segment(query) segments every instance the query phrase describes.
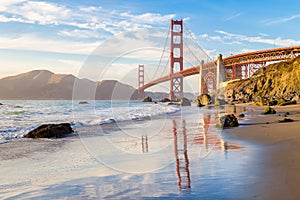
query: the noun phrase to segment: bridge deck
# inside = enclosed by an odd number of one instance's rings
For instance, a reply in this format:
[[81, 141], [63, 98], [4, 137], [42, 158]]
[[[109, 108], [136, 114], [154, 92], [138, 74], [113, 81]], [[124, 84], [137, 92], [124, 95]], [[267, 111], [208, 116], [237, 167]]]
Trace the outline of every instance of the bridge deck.
[[[267, 62], [287, 60], [287, 59], [294, 58], [298, 56], [300, 56], [300, 46], [291, 46], [293, 47], [278, 48], [266, 50], [261, 50], [257, 51], [238, 54], [223, 58], [223, 60], [225, 67], [228, 67], [238, 65], [243, 65], [260, 63]], [[182, 76], [184, 77], [199, 74], [199, 66], [195, 66], [190, 68], [189, 68], [173, 74], [173, 77], [178, 77]], [[166, 76], [161, 77], [150, 82], [141, 87], [140, 89], [144, 90], [150, 87], [163, 82], [170, 80], [171, 76], [170, 75], [166, 75]], [[205, 63], [203, 67], [205, 69], [216, 67], [216, 61], [212, 61], [212, 62]]]

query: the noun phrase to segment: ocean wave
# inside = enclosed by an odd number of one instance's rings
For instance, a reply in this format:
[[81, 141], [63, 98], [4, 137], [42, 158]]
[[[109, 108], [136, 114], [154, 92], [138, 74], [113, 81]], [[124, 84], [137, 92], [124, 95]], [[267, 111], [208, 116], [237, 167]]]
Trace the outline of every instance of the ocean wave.
[[168, 106], [161, 104], [160, 105], [156, 104], [150, 105], [149, 104], [145, 106], [128, 107], [127, 109], [127, 113], [126, 110], [124, 113], [124, 106], [122, 109], [122, 107], [110, 109], [103, 111], [102, 109], [101, 114], [96, 111], [94, 116], [89, 118], [89, 119], [84, 119], [82, 118], [78, 120], [75, 120], [73, 128], [80, 127], [90, 126], [101, 125], [110, 124], [120, 122], [124, 122], [134, 120], [142, 120], [149, 119], [152, 117], [158, 116], [166, 114], [170, 114], [178, 112], [181, 109], [176, 106]]
[[39, 104], [39, 106], [34, 107], [34, 104], [29, 106], [27, 110], [23, 108], [22, 111], [12, 111], [15, 114], [3, 116], [1, 119], [2, 123], [0, 125], [0, 144], [16, 138], [22, 138], [30, 131], [42, 124], [51, 123], [60, 123], [67, 122], [72, 123], [73, 128], [110, 124], [120, 122], [124, 122], [134, 120], [146, 120], [152, 117], [175, 113], [181, 109], [177, 106], [169, 106], [165, 104], [157, 104], [137, 103], [135, 102], [131, 104], [127, 102], [114, 102], [110, 104], [107, 102], [97, 102], [93, 104], [83, 106], [79, 105], [75, 105], [71, 110], [70, 106], [58, 107], [53, 102], [49, 103], [45, 102], [44, 105]]

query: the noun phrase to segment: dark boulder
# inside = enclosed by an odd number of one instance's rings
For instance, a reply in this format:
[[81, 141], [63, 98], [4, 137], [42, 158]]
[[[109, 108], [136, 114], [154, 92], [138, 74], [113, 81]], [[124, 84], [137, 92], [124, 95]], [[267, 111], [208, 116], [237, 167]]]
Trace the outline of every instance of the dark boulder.
[[0, 106], [4, 104], [0, 103]]
[[62, 123], [60, 124], [44, 124], [35, 129], [31, 131], [26, 135], [24, 136], [27, 138], [54, 138], [54, 137], [58, 138], [62, 137], [66, 135], [74, 132], [72, 128], [70, 123]]
[[280, 106], [292, 105], [297, 104], [297, 101], [295, 100], [291, 100], [293, 101], [287, 101], [283, 103], [280, 104]]
[[171, 100], [167, 98], [164, 98], [160, 99], [160, 102], [171, 102]]
[[278, 102], [277, 100], [273, 100], [269, 101], [268, 105], [271, 106], [275, 106], [279, 103]]
[[245, 114], [244, 113], [240, 113], [238, 116], [238, 117], [243, 118], [245, 117]]
[[284, 105], [287, 101], [287, 100], [283, 98], [279, 98], [277, 102], [277, 105], [282, 106], [280, 105]]
[[276, 111], [272, 108], [273, 107], [267, 106], [262, 112], [261, 114], [265, 115], [270, 114], [276, 114]]
[[180, 105], [176, 102], [171, 102], [166, 105]]
[[146, 96], [143, 100], [143, 102], [152, 102], [152, 98], [150, 96]]
[[80, 101], [79, 104], [90, 104], [86, 101]]
[[294, 120], [289, 118], [284, 118], [283, 120], [279, 120], [278, 123], [285, 123], [290, 122], [294, 122]]
[[206, 94], [201, 94], [203, 95], [199, 95], [197, 98], [197, 106], [199, 107], [208, 105], [212, 103], [212, 99], [211, 99], [210, 95]]
[[182, 98], [180, 102], [180, 106], [191, 106], [191, 104], [190, 100], [186, 98]]
[[237, 119], [234, 114], [227, 114], [229, 115], [225, 115], [221, 117], [220, 118], [218, 122], [217, 127], [222, 128], [231, 127], [235, 127], [239, 126], [238, 120]]

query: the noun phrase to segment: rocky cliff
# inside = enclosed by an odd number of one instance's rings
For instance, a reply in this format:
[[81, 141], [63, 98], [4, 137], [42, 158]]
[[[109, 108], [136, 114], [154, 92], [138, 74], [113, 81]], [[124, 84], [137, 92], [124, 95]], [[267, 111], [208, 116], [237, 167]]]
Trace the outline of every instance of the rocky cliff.
[[300, 57], [293, 59], [283, 62], [268, 65], [267, 67], [259, 69], [252, 77], [247, 79], [235, 81], [227, 84], [225, 91], [225, 97], [228, 102], [234, 101], [244, 102], [261, 101], [263, 99], [267, 101], [277, 100], [281, 99], [290, 100], [297, 98], [299, 98], [300, 92]]

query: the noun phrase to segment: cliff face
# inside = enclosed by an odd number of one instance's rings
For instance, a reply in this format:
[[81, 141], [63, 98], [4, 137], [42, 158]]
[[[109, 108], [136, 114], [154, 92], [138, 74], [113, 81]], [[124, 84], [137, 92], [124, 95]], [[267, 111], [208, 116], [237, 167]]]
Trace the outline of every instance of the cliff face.
[[277, 100], [282, 98], [288, 100], [300, 95], [300, 57], [284, 62], [268, 65], [265, 69], [261, 68], [250, 78], [229, 83], [226, 87], [225, 92], [225, 97], [227, 101], [240, 101], [244, 102], [259, 101], [262, 99], [271, 100]]
[[[45, 70], [34, 70], [34, 71], [0, 79], [0, 99], [6, 100], [16, 100], [20, 99], [22, 100], [26, 99], [31, 100], [70, 100], [74, 97], [73, 95], [74, 83], [76, 86], [80, 86], [80, 90], [86, 92], [88, 95], [90, 91], [94, 93], [88, 97], [94, 97], [97, 100], [110, 100], [111, 98], [119, 100], [137, 99], [137, 93], [136, 89], [128, 85], [112, 80], [107, 80], [99, 82], [91, 81], [87, 79], [80, 79], [72, 75], [60, 74], [55, 74], [49, 71]], [[83, 99], [88, 96], [84, 94], [80, 96]]]

